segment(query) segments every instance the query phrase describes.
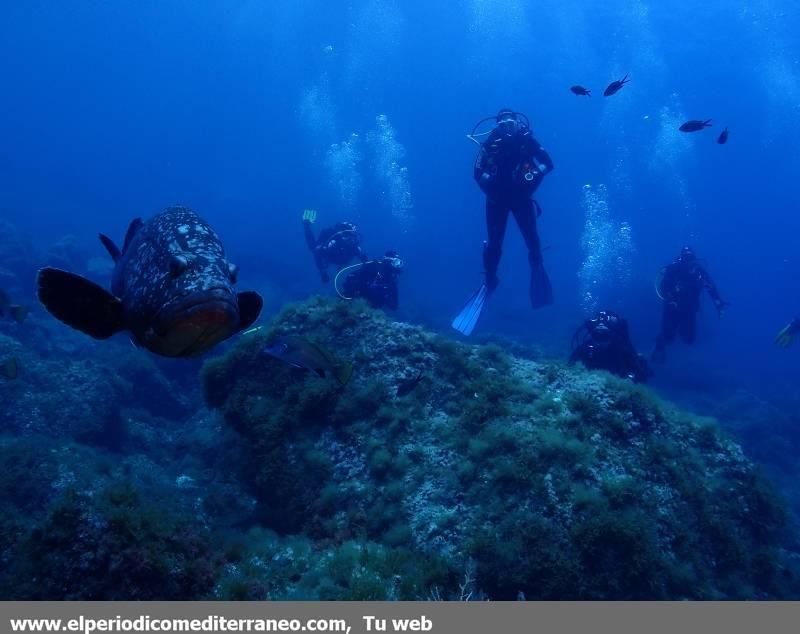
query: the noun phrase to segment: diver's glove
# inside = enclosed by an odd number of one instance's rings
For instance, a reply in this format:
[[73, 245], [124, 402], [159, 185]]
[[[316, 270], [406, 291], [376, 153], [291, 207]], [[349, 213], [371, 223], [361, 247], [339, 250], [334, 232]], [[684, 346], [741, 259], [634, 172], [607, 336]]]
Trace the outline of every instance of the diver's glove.
[[775, 340], [776, 345], [782, 348], [788, 348], [794, 341], [795, 337], [800, 331], [800, 319], [796, 319], [781, 330], [776, 337]]
[[315, 222], [317, 214], [316, 210], [310, 209], [305, 209], [303, 213], [302, 220], [311, 224]]

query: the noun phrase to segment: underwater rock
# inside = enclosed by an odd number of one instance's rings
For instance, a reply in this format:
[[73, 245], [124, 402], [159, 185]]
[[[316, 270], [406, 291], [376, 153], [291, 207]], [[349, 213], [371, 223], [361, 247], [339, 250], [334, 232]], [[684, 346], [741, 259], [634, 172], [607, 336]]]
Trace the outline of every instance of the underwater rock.
[[[466, 345], [390, 319], [362, 304], [315, 299], [286, 308], [264, 331], [243, 337], [223, 356], [207, 361], [201, 375], [206, 400], [239, 435], [249, 456], [246, 473], [262, 525], [283, 534], [292, 534], [330, 552], [347, 544], [364, 544], [409, 558], [412, 568], [426, 559], [438, 562], [439, 577], [408, 586], [399, 598], [459, 598], [459, 580], [469, 579], [472, 598], [515, 599], [521, 591], [529, 599], [728, 599], [781, 597], [793, 593], [779, 559], [786, 514], [769, 483], [714, 421], [681, 412], [643, 388], [605, 374], [549, 362], [513, 357], [497, 346]], [[293, 369], [260, 353], [277, 336], [304, 335], [355, 367], [349, 386]], [[395, 398], [396, 385], [415, 370], [429, 377], [402, 399]], [[268, 586], [275, 567], [266, 562], [261, 571], [249, 570], [249, 587]], [[389, 581], [382, 580], [374, 598], [398, 598]], [[271, 596], [293, 596], [299, 587], [290, 584]], [[344, 597], [316, 588], [319, 598]], [[264, 597], [267, 591], [256, 590], [244, 595]]]
[[[115, 344], [110, 348], [94, 345], [84, 348], [57, 348], [39, 332], [37, 338], [30, 334], [27, 322], [26, 327], [17, 329], [20, 339], [0, 333], [0, 359], [17, 358], [19, 372], [16, 381], [0, 381], [0, 433], [27, 435], [40, 434], [55, 439], [67, 439], [119, 449], [128, 439], [123, 412], [124, 408], [139, 407], [150, 413], [147, 422], [156, 428], [151, 435], [159, 439], [155, 444], [160, 445], [169, 427], [150, 418], [166, 417], [172, 421], [185, 419], [192, 415], [201, 404], [199, 394], [168, 378], [150, 356], [129, 346]], [[76, 339], [80, 345], [86, 341], [69, 333], [64, 340]]]

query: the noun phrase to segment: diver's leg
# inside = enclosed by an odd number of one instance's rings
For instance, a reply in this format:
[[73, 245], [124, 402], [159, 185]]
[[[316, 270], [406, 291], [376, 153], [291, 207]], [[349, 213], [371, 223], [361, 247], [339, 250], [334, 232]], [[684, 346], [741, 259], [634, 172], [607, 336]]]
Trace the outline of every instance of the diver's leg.
[[528, 259], [531, 273], [530, 288], [530, 297], [533, 308], [538, 308], [553, 303], [552, 290], [549, 278], [544, 268], [540, 242], [538, 235], [533, 200], [528, 196], [515, 202], [512, 211], [528, 250]]
[[693, 344], [696, 338], [696, 312], [686, 311], [681, 317], [681, 322], [680, 333], [682, 338], [685, 343], [690, 345]]
[[312, 253], [316, 251], [316, 240], [313, 234], [313, 226], [311, 222], [303, 220], [303, 224], [305, 239], [308, 247], [312, 252]]
[[666, 353], [666, 346], [670, 344], [674, 341], [677, 331], [678, 324], [676, 311], [670, 307], [669, 303], [665, 303], [662, 315], [662, 320], [661, 329], [656, 340], [656, 345], [652, 355], [653, 360], [657, 362], [664, 362]]
[[304, 220], [303, 222], [305, 239], [308, 247], [311, 251], [314, 257], [316, 265], [320, 274], [321, 280], [323, 283], [327, 283], [329, 279], [324, 261], [317, 246], [315, 237], [313, 236], [312, 223]]
[[502, 252], [502, 247], [508, 219], [508, 207], [506, 203], [487, 196], [486, 201], [487, 242], [484, 246], [483, 259], [486, 276], [486, 285], [489, 290], [494, 290], [498, 284], [497, 271]]
[[526, 245], [528, 252], [528, 258], [530, 266], [541, 265], [543, 261], [534, 212], [534, 207], [532, 199], [527, 198], [515, 202], [512, 208], [512, 212]]

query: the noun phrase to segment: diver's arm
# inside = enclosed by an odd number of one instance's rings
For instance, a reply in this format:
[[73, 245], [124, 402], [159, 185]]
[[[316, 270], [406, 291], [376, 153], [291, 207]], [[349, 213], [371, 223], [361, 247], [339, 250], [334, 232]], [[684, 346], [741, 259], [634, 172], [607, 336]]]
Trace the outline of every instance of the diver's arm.
[[728, 303], [723, 300], [716, 285], [708, 273], [704, 269], [701, 274], [704, 286], [709, 294], [714, 303], [717, 310], [721, 313], [728, 304]]
[[529, 143], [530, 143], [529, 147], [531, 155], [539, 165], [544, 167], [543, 173], [550, 173], [554, 168], [554, 164], [549, 154], [541, 145], [535, 137], [531, 136]]
[[675, 293], [676, 283], [676, 268], [675, 264], [670, 264], [664, 268], [659, 286], [659, 290], [664, 301], [669, 303], [676, 301]]
[[481, 189], [485, 191], [486, 186], [488, 185], [491, 179], [491, 175], [487, 170], [487, 165], [489, 157], [484, 145], [482, 145], [478, 152], [473, 168], [473, 177]]
[[713, 282], [709, 281], [709, 282], [706, 286], [708, 292], [712, 299], [716, 303], [725, 303], [720, 294], [716, 286]]

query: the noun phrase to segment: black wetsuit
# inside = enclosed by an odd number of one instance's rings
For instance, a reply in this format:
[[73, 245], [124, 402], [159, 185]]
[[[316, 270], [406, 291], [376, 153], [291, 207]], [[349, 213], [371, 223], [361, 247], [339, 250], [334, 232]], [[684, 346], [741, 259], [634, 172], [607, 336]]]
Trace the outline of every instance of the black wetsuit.
[[536, 220], [541, 210], [532, 197], [546, 174], [555, 169], [551, 158], [526, 127], [520, 123], [513, 134], [505, 134], [496, 128], [482, 145], [474, 166], [474, 177], [482, 191], [486, 194], [486, 218], [488, 238], [483, 255], [488, 287], [492, 290], [497, 282], [496, 274], [501, 255], [509, 212], [513, 214], [527, 247], [529, 264], [532, 271], [543, 266], [541, 250]]
[[573, 342], [573, 348], [570, 358], [570, 363], [580, 362], [589, 369], [602, 369], [638, 383], [644, 382], [652, 375], [647, 362], [635, 349], [630, 339], [627, 321], [610, 311], [602, 311], [582, 324], [576, 333]]
[[398, 272], [392, 265], [391, 259], [382, 258], [378, 260], [370, 261], [359, 267], [347, 276], [344, 282], [343, 289], [345, 295], [350, 298], [363, 298], [374, 308], [387, 308], [391, 310], [396, 310], [399, 304], [398, 287]]
[[304, 221], [304, 231], [307, 244], [315, 258], [315, 262], [323, 282], [329, 282], [327, 270], [328, 265], [334, 265], [338, 270], [357, 258], [363, 262], [367, 261], [367, 257], [360, 246], [360, 236], [351, 223], [338, 223], [334, 226], [322, 230], [318, 238], [314, 238], [311, 222]]
[[659, 287], [659, 291], [664, 303], [663, 309], [661, 330], [657, 338], [654, 357], [658, 358], [663, 356], [667, 345], [673, 343], [678, 334], [687, 345], [693, 343], [696, 336], [696, 316], [700, 306], [700, 296], [704, 289], [708, 292], [718, 310], [722, 310], [725, 305], [715, 284], [705, 269], [695, 260], [686, 262], [680, 259], [665, 267]]

